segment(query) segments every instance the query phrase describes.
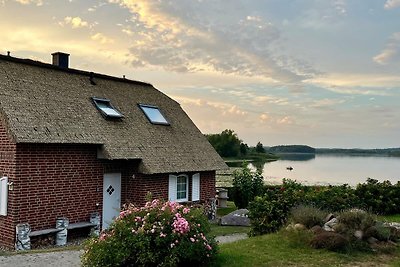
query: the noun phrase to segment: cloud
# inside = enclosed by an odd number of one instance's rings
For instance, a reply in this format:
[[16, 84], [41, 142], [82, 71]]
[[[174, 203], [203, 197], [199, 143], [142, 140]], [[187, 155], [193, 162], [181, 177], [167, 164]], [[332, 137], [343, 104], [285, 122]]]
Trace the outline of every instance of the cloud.
[[384, 8], [387, 9], [393, 9], [399, 7], [400, 7], [400, 0], [387, 0], [384, 5]]
[[105, 44], [114, 43], [114, 40], [110, 38], [105, 36], [104, 34], [100, 33], [95, 33], [97, 34], [93, 34], [91, 37], [92, 40], [100, 42], [101, 44]]
[[35, 4], [37, 6], [42, 6], [43, 4], [43, 0], [14, 0], [14, 1], [24, 5]]
[[400, 32], [397, 32], [392, 34], [387, 43], [385, 49], [382, 50], [381, 53], [373, 57], [373, 61], [381, 65], [385, 65], [388, 64], [398, 57], [397, 57], [399, 53], [400, 49]]
[[316, 100], [309, 106], [316, 108], [330, 108], [330, 107], [338, 105], [343, 103], [347, 101], [343, 99], [337, 99], [323, 98], [325, 99]]
[[83, 20], [79, 17], [72, 17], [68, 16], [64, 18], [65, 25], [66, 24], [68, 24], [72, 26], [72, 28], [76, 28], [89, 27], [89, 26], [88, 22]]
[[260, 122], [265, 123], [269, 121], [270, 120], [270, 116], [267, 114], [264, 113], [259, 116]]
[[[135, 24], [136, 28], [128, 33], [136, 39], [129, 52], [137, 59], [132, 63], [136, 66], [148, 66], [161, 67], [167, 71], [182, 72], [190, 72], [207, 71], [251, 77], [257, 76], [271, 78], [277, 81], [287, 83], [295, 83], [314, 76], [316, 72], [300, 60], [282, 55], [282, 43], [280, 30], [264, 18], [248, 14], [239, 1], [227, 3], [207, 0], [203, 1], [155, 1], [109, 0], [110, 3], [118, 4], [122, 7], [128, 9], [131, 14], [131, 22]], [[227, 14], [221, 14], [221, 10]]]

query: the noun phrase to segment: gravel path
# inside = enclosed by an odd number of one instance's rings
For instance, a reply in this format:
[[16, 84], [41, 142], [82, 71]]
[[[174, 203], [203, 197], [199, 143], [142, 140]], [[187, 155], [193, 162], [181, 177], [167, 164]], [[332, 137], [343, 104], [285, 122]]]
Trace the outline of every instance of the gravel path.
[[[0, 267], [45, 267], [49, 266], [66, 267], [80, 267], [80, 255], [84, 252], [81, 250], [69, 250], [67, 251], [60, 251], [44, 253], [28, 253], [6, 256], [0, 256]], [[247, 238], [247, 234], [231, 234], [233, 235], [221, 236], [216, 237], [216, 240], [220, 243], [228, 243], [233, 242]]]
[[70, 250], [68, 251], [61, 251], [45, 253], [20, 254], [16, 255], [6, 256], [0, 256], [0, 266], [3, 267], [44, 267], [48, 266], [67, 267], [80, 267], [80, 256], [83, 251]]

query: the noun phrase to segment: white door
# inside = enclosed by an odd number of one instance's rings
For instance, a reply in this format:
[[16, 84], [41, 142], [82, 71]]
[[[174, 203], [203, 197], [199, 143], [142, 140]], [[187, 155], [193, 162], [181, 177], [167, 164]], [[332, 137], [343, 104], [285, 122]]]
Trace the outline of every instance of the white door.
[[106, 229], [111, 223], [120, 213], [121, 191], [121, 173], [104, 173], [103, 188], [103, 201], [102, 224], [102, 229]]

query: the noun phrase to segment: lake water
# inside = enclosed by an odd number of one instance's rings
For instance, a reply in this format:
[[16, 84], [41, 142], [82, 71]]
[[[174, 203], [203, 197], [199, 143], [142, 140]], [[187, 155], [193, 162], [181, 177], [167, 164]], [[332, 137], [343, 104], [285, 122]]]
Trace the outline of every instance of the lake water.
[[[318, 154], [317, 155], [309, 154], [302, 155], [296, 154], [289, 154], [283, 156], [280, 160], [259, 165], [253, 162], [252, 166], [262, 169], [263, 176], [267, 183], [281, 183], [283, 178], [289, 178], [305, 184], [330, 184], [334, 185], [341, 184], [348, 184], [352, 186], [365, 182], [367, 178], [372, 178], [381, 181], [388, 180], [393, 183], [400, 181], [400, 157], [370, 156], [345, 156]], [[294, 170], [287, 170], [287, 167], [292, 167]]]

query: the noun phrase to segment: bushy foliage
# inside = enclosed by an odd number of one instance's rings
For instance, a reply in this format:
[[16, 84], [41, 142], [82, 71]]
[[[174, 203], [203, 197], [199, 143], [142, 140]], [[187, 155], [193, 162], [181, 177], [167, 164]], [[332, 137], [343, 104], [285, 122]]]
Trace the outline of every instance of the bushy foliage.
[[400, 182], [394, 185], [393, 185], [388, 181], [380, 182], [374, 179], [368, 178], [366, 183], [360, 184], [356, 187], [355, 194], [361, 203], [363, 207], [375, 213], [380, 214], [396, 214], [400, 213]]
[[212, 134], [206, 135], [207, 139], [221, 157], [236, 157], [241, 155], [245, 155], [247, 152], [247, 145], [243, 144], [243, 143], [238, 137], [236, 133], [233, 130], [227, 129], [219, 134]]
[[315, 186], [310, 189], [305, 197], [305, 202], [320, 208], [332, 211], [334, 212], [349, 209], [355, 207], [359, 207], [360, 204], [358, 199], [353, 188], [346, 184], [338, 186]]
[[255, 150], [257, 153], [265, 153], [265, 149], [262, 143], [260, 142], [259, 141], [256, 145]]
[[345, 232], [349, 232], [354, 233], [355, 230], [360, 230], [364, 231], [371, 227], [376, 225], [377, 219], [376, 215], [370, 213], [362, 210], [356, 209], [350, 209], [352, 210], [347, 210], [340, 213], [338, 217], [338, 227], [341, 226], [344, 231]]
[[298, 223], [303, 225], [308, 229], [316, 225], [323, 226], [325, 217], [326, 217], [327, 213], [328, 212], [325, 212], [320, 209], [313, 206], [300, 205], [291, 209], [290, 215], [290, 219], [294, 224]]
[[121, 212], [119, 216], [107, 230], [101, 232], [100, 237], [90, 239], [85, 246], [85, 251], [82, 257], [82, 266], [202, 266], [210, 263], [217, 253], [217, 246], [215, 240], [206, 235], [211, 230], [208, 222], [200, 209], [189, 208], [173, 202], [164, 203], [158, 200], [153, 200], [141, 208], [130, 206]]
[[234, 175], [233, 182], [233, 187], [231, 191], [232, 197], [237, 208], [247, 208], [250, 201], [251, 201], [257, 196], [261, 195], [264, 190], [264, 185], [263, 178], [260, 172], [256, 171], [257, 172], [251, 171], [248, 167], [244, 167], [239, 170], [237, 170], [232, 174]]
[[303, 195], [303, 186], [295, 181], [284, 179], [283, 184], [281, 188], [269, 188], [263, 196], [258, 196], [250, 203], [248, 216], [251, 222], [251, 228], [250, 235], [259, 235], [277, 231], [286, 223], [290, 209], [299, 203], [301, 198]]

